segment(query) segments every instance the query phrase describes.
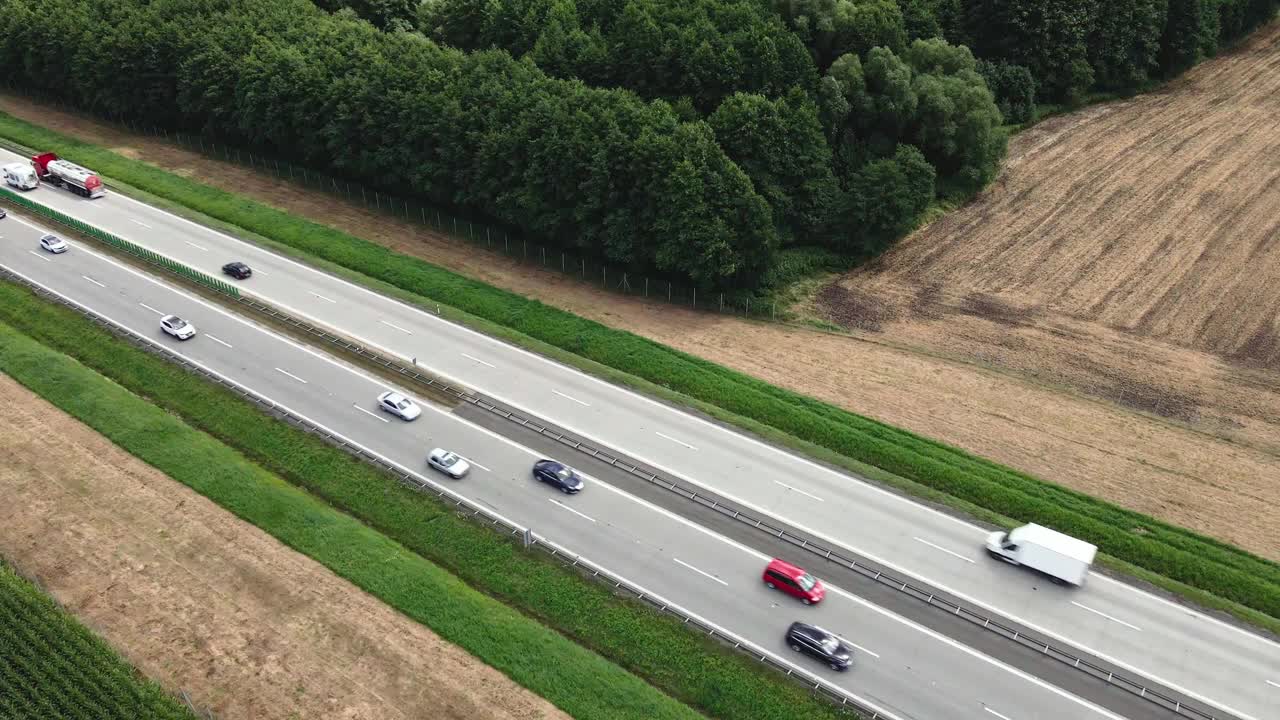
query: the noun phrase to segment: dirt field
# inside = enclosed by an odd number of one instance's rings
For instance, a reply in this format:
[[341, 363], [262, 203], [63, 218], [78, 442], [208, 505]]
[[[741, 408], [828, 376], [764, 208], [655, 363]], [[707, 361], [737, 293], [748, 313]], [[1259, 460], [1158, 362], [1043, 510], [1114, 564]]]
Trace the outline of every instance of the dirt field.
[[1242, 49], [1201, 66], [1160, 94], [1091, 109], [1048, 122], [1013, 139], [1009, 169], [985, 197], [904, 242], [876, 271], [857, 274], [825, 289], [812, 305], [855, 330], [838, 334], [695, 313], [609, 294], [402, 223], [170, 145], [10, 97], [0, 97], [0, 110], [273, 204], [466, 274], [1052, 480], [1280, 559], [1280, 381], [1275, 370], [1275, 317], [1280, 300], [1273, 288], [1280, 266], [1276, 208], [1280, 41], [1280, 25], [1272, 25]]
[[174, 690], [184, 688], [198, 708], [209, 708], [219, 720], [287, 718], [513, 720], [569, 720], [553, 706], [331, 572], [116, 447], [101, 436], [0, 373], [0, 498], [0, 555], [31, 577], [151, 678]]

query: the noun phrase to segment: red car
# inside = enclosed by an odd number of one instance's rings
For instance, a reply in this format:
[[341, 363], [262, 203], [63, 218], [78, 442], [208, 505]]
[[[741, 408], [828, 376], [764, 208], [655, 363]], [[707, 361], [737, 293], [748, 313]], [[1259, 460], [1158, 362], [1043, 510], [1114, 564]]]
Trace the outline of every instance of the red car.
[[773, 559], [763, 572], [763, 580], [770, 589], [779, 589], [788, 594], [798, 598], [806, 605], [819, 602], [825, 596], [825, 589], [819, 581], [803, 569], [779, 559]]

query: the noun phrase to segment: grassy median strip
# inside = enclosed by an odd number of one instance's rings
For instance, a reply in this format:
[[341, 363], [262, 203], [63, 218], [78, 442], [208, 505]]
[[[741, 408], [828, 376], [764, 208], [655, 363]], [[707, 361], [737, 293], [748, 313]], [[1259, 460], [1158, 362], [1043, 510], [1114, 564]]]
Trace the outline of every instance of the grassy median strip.
[[12, 720], [54, 718], [73, 720], [107, 718], [145, 718], [157, 720], [195, 720], [196, 716], [155, 682], [143, 677], [105, 643], [0, 558], [0, 717]]
[[578, 718], [698, 718], [698, 711], [717, 718], [847, 717], [833, 706], [777, 674], [633, 600], [624, 599], [540, 553], [529, 552], [481, 525], [464, 519], [428, 495], [411, 490], [388, 475], [261, 411], [232, 393], [116, 337], [73, 312], [9, 283], [0, 282], [0, 369], [137, 456], [426, 625]]
[[397, 296], [425, 306], [438, 303], [456, 309], [449, 317], [619, 382], [654, 391], [666, 400], [692, 406], [796, 448], [821, 448], [820, 458], [856, 471], [879, 467], [876, 479], [1000, 522], [1038, 522], [1095, 542], [1115, 567], [1136, 569], [1143, 578], [1272, 630], [1280, 629], [1280, 565], [1215, 540], [1044, 481], [953, 448], [766, 383], [684, 353], [461, 276], [322, 225], [290, 215], [243, 197], [212, 188], [0, 113], [0, 136], [27, 146], [55, 150], [129, 186], [265, 238], [299, 255], [360, 274], [365, 285], [398, 288]]

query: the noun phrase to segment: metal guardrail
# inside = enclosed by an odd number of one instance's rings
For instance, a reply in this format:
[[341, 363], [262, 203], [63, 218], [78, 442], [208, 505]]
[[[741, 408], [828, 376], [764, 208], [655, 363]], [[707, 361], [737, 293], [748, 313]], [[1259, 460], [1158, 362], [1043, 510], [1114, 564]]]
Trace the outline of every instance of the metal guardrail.
[[[663, 489], [771, 535], [815, 556], [845, 567], [873, 581], [945, 611], [1028, 648], [1180, 715], [1201, 720], [1229, 720], [1224, 716], [1205, 711], [1106, 668], [980, 612], [938, 596], [937, 592], [901, 579], [740, 510], [717, 497], [687, 488], [640, 467], [637, 463], [577, 439], [532, 417], [525, 417], [486, 400], [466, 388], [453, 385], [420, 372], [367, 347], [281, 311], [264, 302], [238, 293], [228, 296], [236, 302], [339, 347], [416, 382], [448, 394], [597, 459]], [[473, 509], [473, 515], [494, 513], [440, 486], [415, 479], [410, 483], [424, 490], [433, 489], [443, 500], [445, 492]], [[389, 463], [346, 441], [336, 444], [392, 471], [406, 481], [412, 477]], [[737, 648], [754, 647], [715, 628], [710, 634], [719, 634]], [[763, 653], [752, 652], [768, 664], [774, 664], [792, 676], [800, 672], [767, 658]], [[853, 700], [836, 692], [827, 692], [842, 705], [854, 704]], [[200, 371], [250, 398], [231, 381]], [[630, 592], [647, 601], [649, 593], [627, 587]], [[860, 707], [859, 711], [873, 718], [879, 717], [875, 711]], [[96, 318], [89, 309], [71, 303], [74, 307]], [[592, 573], [611, 579], [607, 571], [600, 569]], [[317, 433], [330, 439], [334, 438], [325, 429]], [[153, 265], [174, 272], [163, 263]], [[190, 364], [179, 356], [168, 353], [185, 364]], [[822, 681], [810, 675], [819, 688]], [[310, 429], [309, 422], [298, 420]], [[627, 584], [618, 580], [619, 588]]]
[[240, 303], [426, 386], [454, 395], [460, 400], [497, 415], [657, 486], [787, 542], [797, 548], [854, 571], [871, 580], [947, 612], [1107, 683], [1116, 686], [1179, 715], [1204, 720], [1226, 720], [1225, 716], [1207, 712], [1099, 665], [992, 617], [939, 596], [936, 592], [901, 579], [744, 512], [718, 498], [689, 489], [642, 468], [634, 462], [579, 440], [534, 418], [522, 416], [486, 400], [469, 390], [443, 382], [386, 357], [379, 352], [341, 337], [329, 331], [293, 317], [255, 299], [241, 296]]
[[[86, 307], [1, 265], [0, 275], [30, 288], [37, 293], [74, 310], [105, 329], [147, 351], [162, 357], [231, 391], [278, 417], [393, 475], [403, 483], [421, 491], [431, 492], [464, 516], [480, 521], [510, 536], [523, 537], [525, 546], [540, 548], [571, 567], [584, 569], [592, 578], [604, 581], [615, 590], [639, 600], [659, 611], [679, 618], [683, 624], [691, 626], [797, 681], [813, 693], [862, 718], [875, 720], [894, 717], [861, 704], [857, 698], [817, 676], [784, 663], [759, 646], [663, 598], [612, 573], [603, 567], [463, 496], [440, 484], [418, 475], [379, 455], [212, 370], [190, 360], [152, 339], [115, 324]], [[241, 296], [240, 301], [260, 309], [266, 306]], [[346, 343], [332, 334], [325, 334], [335, 341]], [[422, 377], [440, 387], [440, 383]]]

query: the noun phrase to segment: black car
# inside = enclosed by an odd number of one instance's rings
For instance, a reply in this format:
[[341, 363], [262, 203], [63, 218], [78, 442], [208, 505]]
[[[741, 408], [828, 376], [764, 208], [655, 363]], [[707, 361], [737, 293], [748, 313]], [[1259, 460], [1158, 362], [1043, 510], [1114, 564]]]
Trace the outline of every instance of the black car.
[[575, 470], [557, 461], [546, 459], [541, 459], [534, 463], [533, 472], [535, 479], [553, 486], [568, 494], [573, 494], [583, 490], [584, 482]]
[[242, 262], [237, 261], [226, 264], [222, 268], [224, 273], [238, 279], [247, 279], [253, 274], [249, 266]]
[[847, 670], [852, 664], [852, 654], [850, 648], [835, 635], [816, 626], [795, 622], [789, 627], [786, 637], [788, 645], [794, 650], [812, 655], [822, 660], [835, 670]]

